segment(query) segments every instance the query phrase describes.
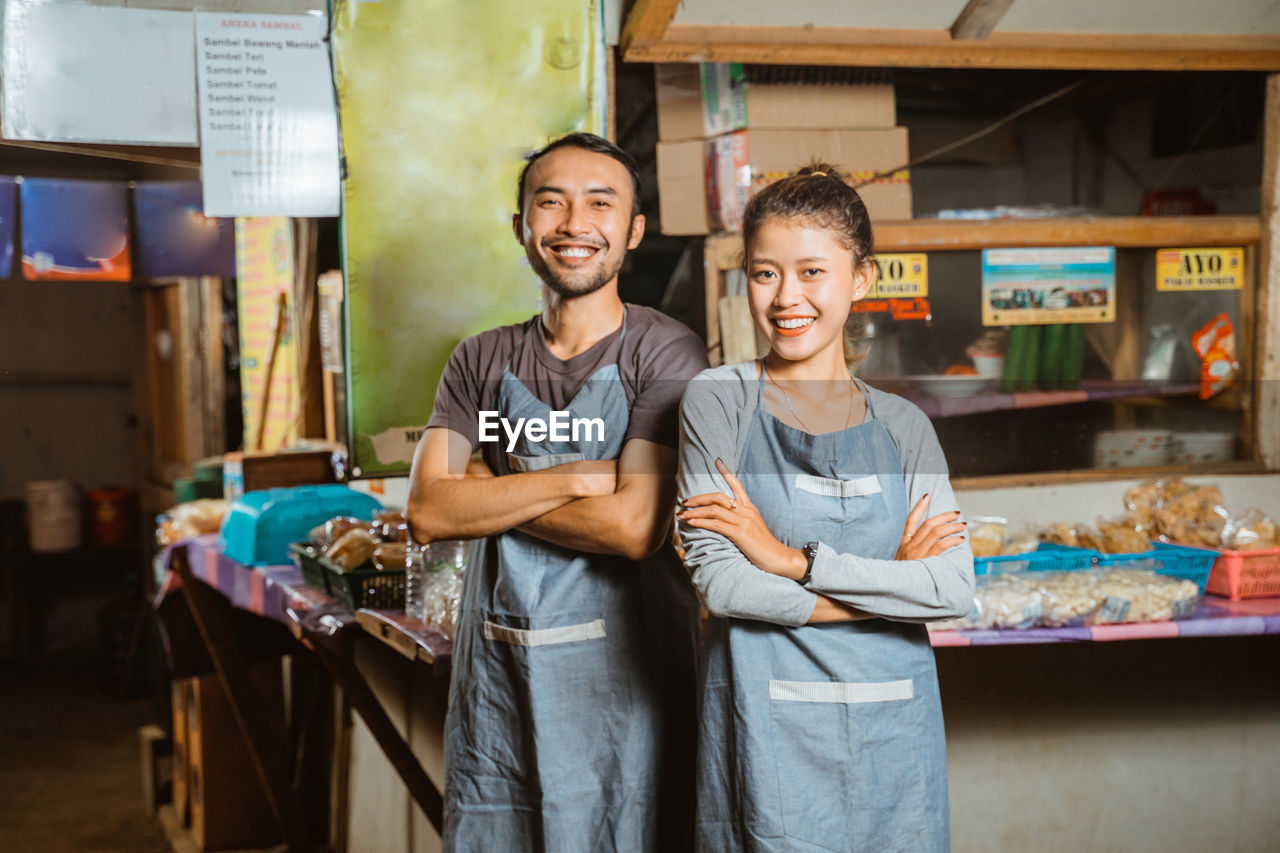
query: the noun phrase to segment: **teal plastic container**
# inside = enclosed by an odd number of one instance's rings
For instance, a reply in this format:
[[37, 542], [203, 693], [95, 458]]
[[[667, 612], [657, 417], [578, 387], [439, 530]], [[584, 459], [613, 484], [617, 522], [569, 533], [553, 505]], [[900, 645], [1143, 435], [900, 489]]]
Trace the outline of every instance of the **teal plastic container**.
[[244, 565], [268, 565], [287, 564], [291, 562], [289, 547], [291, 543], [307, 540], [310, 529], [336, 516], [350, 516], [368, 520], [383, 507], [377, 499], [340, 484], [321, 484], [267, 490], [246, 493], [233, 503], [222, 525], [220, 543], [225, 555]]

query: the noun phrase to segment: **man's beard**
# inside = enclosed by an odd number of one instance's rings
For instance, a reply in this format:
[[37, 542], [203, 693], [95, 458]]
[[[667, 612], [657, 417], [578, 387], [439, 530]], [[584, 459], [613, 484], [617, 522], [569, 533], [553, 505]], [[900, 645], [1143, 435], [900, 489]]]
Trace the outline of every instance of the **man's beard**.
[[[628, 252], [625, 248], [614, 264], [610, 264], [606, 258], [596, 274], [585, 280], [567, 278], [552, 271], [541, 254], [534, 252], [527, 253], [532, 267], [544, 284], [560, 296], [566, 298], [583, 297], [599, 290], [619, 274]], [[607, 246], [600, 246], [602, 252], [607, 250]], [[629, 228], [628, 241], [632, 234]]]
[[544, 284], [561, 297], [572, 298], [585, 296], [595, 292], [612, 280], [619, 272], [625, 259], [625, 250], [615, 263], [609, 264], [606, 258], [604, 266], [599, 267], [597, 272], [589, 278], [585, 279], [563, 276], [553, 271], [542, 256], [536, 253], [530, 253], [530, 261], [531, 265]]

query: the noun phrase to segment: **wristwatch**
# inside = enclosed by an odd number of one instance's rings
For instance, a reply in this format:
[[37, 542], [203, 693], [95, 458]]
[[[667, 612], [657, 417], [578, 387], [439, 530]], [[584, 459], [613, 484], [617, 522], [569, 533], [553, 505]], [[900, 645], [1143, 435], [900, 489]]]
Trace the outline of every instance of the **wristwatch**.
[[805, 544], [802, 549], [807, 561], [806, 569], [802, 577], [797, 581], [802, 586], [806, 586], [811, 579], [814, 560], [817, 554], [819, 545], [818, 541], [810, 541]]

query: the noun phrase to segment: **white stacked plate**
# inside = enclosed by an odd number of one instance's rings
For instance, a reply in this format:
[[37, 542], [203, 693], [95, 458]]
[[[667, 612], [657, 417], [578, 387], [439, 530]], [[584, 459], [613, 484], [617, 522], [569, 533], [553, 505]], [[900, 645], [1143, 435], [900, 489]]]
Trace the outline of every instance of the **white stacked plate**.
[[1167, 464], [1170, 460], [1172, 433], [1162, 430], [1133, 429], [1101, 431], [1096, 434], [1094, 445], [1094, 468], [1145, 467]]
[[1229, 432], [1188, 432], [1173, 434], [1170, 443], [1170, 461], [1179, 464], [1187, 463], [1227, 461], [1234, 457], [1236, 434]]

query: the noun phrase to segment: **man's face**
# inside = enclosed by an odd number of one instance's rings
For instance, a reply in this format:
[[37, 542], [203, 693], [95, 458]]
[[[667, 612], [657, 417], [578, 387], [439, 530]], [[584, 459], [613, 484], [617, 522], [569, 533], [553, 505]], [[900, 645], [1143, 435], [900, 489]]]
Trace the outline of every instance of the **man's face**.
[[515, 215], [513, 225], [518, 240], [524, 245], [529, 261], [545, 284], [560, 295], [569, 298], [587, 295], [616, 280], [627, 251], [638, 246], [643, 236], [644, 218], [638, 215], [632, 223], [632, 182], [628, 171], [620, 162], [607, 155], [571, 146], [554, 150], [537, 160], [527, 172], [522, 214]]

